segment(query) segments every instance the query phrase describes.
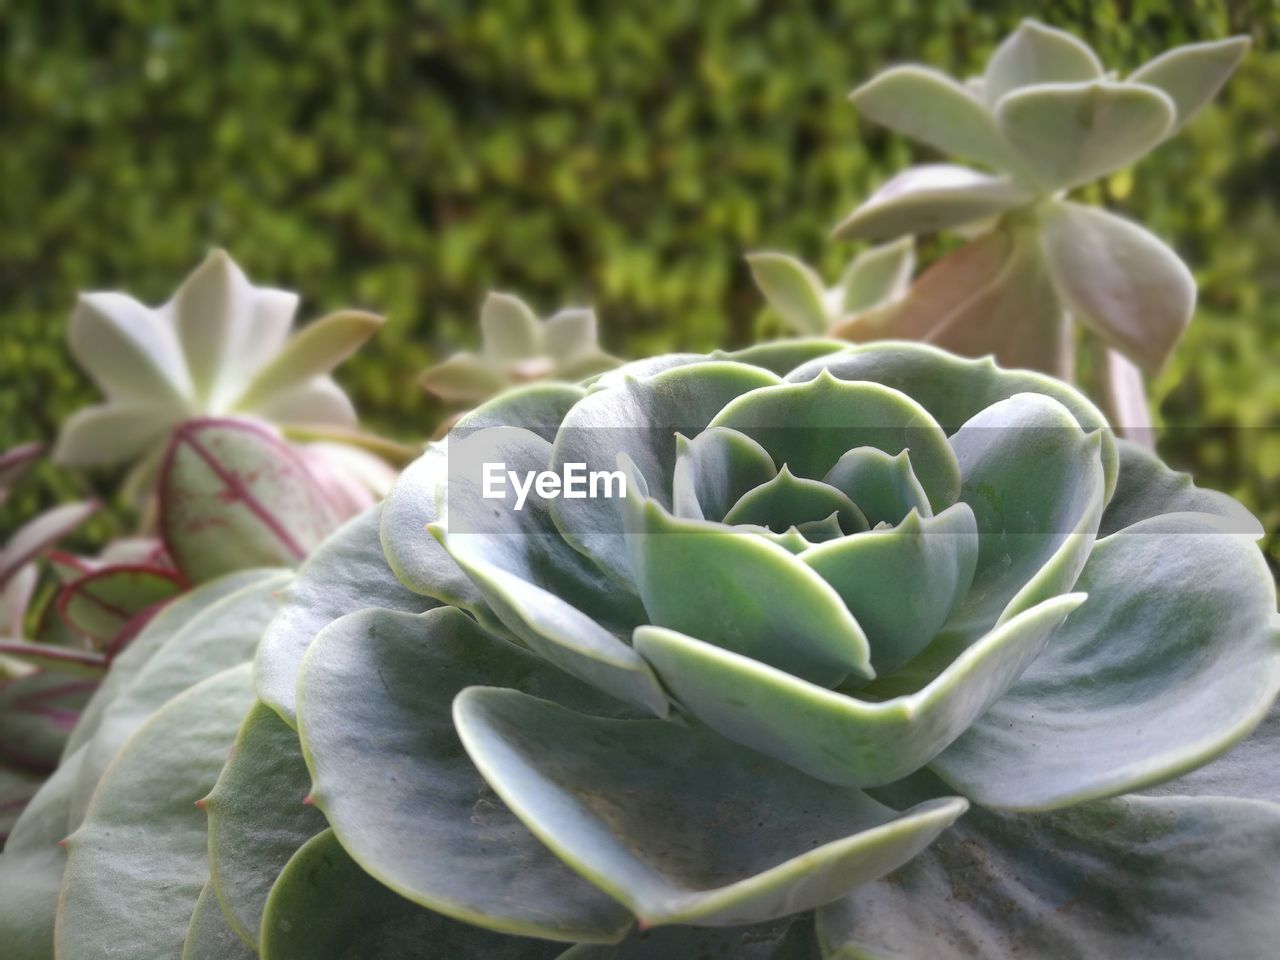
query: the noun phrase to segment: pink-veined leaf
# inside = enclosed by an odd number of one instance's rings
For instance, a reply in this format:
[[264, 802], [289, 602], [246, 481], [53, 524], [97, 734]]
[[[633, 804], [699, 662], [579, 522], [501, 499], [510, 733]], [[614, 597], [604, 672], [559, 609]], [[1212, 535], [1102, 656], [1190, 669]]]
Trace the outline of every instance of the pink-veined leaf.
[[80, 524], [99, 508], [99, 503], [95, 500], [61, 505], [38, 515], [19, 529], [0, 550], [0, 586], [4, 583], [14, 572]]
[[238, 419], [203, 419], [186, 422], [173, 434], [160, 475], [160, 525], [171, 558], [189, 581], [198, 583], [235, 570], [263, 566], [297, 565], [337, 524], [338, 515], [299, 454], [263, 424]]
[[174, 571], [159, 567], [136, 565], [107, 566], [88, 573], [64, 587], [58, 598], [58, 611], [68, 626], [101, 645], [109, 644], [136, 614], [181, 592], [183, 588], [182, 578]]
[[74, 676], [99, 677], [106, 671], [108, 662], [105, 655], [93, 651], [81, 650], [59, 645], [12, 640], [0, 642], [0, 658], [10, 659], [47, 672]]

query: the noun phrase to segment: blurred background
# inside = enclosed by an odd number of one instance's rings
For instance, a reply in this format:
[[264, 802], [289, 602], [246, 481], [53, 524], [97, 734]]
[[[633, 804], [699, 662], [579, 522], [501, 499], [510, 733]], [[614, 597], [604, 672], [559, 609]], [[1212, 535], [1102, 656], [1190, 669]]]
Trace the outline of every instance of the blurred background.
[[[761, 304], [741, 255], [760, 247], [792, 251], [833, 274], [857, 248], [828, 240], [830, 227], [893, 171], [931, 155], [860, 119], [845, 99], [850, 88], [892, 62], [922, 61], [959, 75], [979, 73], [993, 46], [1027, 14], [1080, 35], [1123, 74], [1173, 45], [1248, 32], [1254, 48], [1214, 105], [1143, 163], [1081, 194], [1140, 221], [1172, 245], [1194, 270], [1201, 291], [1197, 317], [1170, 367], [1152, 387], [1166, 460], [1239, 497], [1264, 519], [1273, 567], [1280, 563], [1280, 14], [1275, 0], [1065, 0], [1061, 2], [649, 0], [603, 4], [562, 0], [348, 0], [342, 4], [175, 0], [0, 0], [5, 79], [0, 117], [0, 449], [24, 440], [52, 440], [62, 419], [96, 394], [68, 357], [63, 333], [77, 290], [121, 289], [159, 304], [213, 245], [226, 247], [256, 283], [299, 290], [304, 322], [338, 306], [367, 306], [390, 319], [376, 341], [338, 371], [370, 428], [410, 441], [428, 435], [441, 415], [415, 382], [421, 370], [457, 349], [478, 346], [475, 318], [485, 290], [517, 291], [543, 314], [568, 303], [596, 305], [606, 349], [623, 356], [740, 345], [752, 339]], [[112, 475], [74, 476], [46, 465], [3, 510], [14, 516], [93, 486], [110, 491]], [[84, 535], [95, 541], [127, 521], [107, 512]]]

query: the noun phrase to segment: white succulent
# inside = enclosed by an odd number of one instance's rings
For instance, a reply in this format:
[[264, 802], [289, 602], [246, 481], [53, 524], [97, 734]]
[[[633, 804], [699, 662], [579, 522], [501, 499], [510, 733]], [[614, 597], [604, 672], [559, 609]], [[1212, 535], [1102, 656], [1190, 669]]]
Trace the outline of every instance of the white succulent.
[[[72, 354], [103, 391], [106, 402], [77, 411], [62, 427], [53, 458], [67, 466], [107, 466], [136, 461], [125, 488], [135, 499], [148, 493], [172, 428], [189, 419], [212, 416], [241, 416], [268, 423], [286, 435], [356, 439], [357, 416], [349, 398], [328, 374], [382, 326], [380, 316], [350, 309], [326, 316], [291, 334], [299, 296], [289, 291], [253, 286], [227, 253], [215, 249], [165, 304], [152, 308], [121, 292], [82, 293], [70, 321], [69, 342]], [[357, 477], [360, 485], [381, 496], [395, 471], [371, 469], [369, 458], [361, 458]], [[308, 459], [340, 471], [345, 460], [326, 455]]]

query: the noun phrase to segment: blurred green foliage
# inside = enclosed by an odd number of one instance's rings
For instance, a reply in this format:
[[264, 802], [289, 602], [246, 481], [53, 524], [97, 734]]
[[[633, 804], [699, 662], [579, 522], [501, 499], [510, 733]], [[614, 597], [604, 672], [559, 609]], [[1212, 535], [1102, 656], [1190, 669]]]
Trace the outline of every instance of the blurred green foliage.
[[[340, 372], [371, 426], [405, 439], [427, 434], [438, 416], [413, 380], [429, 363], [478, 341], [474, 318], [486, 289], [519, 290], [540, 310], [591, 300], [601, 313], [605, 348], [623, 355], [740, 344], [750, 338], [760, 305], [741, 254], [764, 246], [792, 251], [833, 273], [854, 249], [827, 239], [829, 227], [890, 173], [925, 154], [859, 119], [844, 98], [855, 84], [891, 62], [919, 59], [954, 73], [977, 73], [996, 42], [1028, 14], [1081, 35], [1108, 64], [1130, 69], [1175, 44], [1250, 32], [1255, 48], [1216, 104], [1154, 156], [1085, 196], [1148, 224], [1191, 264], [1201, 285], [1201, 309], [1176, 361], [1155, 385], [1167, 459], [1248, 502], [1273, 532], [1280, 524], [1280, 151], [1274, 92], [1280, 88], [1280, 17], [1272, 0], [1060, 0], [1056, 2], [664, 0], [601, 4], [563, 0], [360, 0], [276, 5], [265, 0], [0, 0], [5, 77], [0, 248], [0, 445], [54, 436], [60, 420], [95, 394], [67, 357], [62, 331], [77, 289], [119, 288], [152, 302], [162, 301], [213, 244], [227, 247], [255, 281], [301, 290], [304, 319], [346, 304], [378, 309], [391, 320], [377, 342]], [[43, 499], [67, 495], [84, 482], [45, 468]]]

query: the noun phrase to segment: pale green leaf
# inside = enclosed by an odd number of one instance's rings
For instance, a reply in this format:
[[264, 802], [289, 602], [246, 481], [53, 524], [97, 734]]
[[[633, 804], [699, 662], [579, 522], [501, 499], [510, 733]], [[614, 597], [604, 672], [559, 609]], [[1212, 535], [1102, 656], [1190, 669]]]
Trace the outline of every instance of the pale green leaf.
[[1044, 84], [1017, 90], [1003, 97], [994, 111], [1001, 134], [1023, 159], [1036, 183], [1049, 192], [1084, 184], [1135, 162], [1158, 144], [1169, 133], [1175, 118], [1174, 104], [1168, 96], [1152, 87], [1108, 81]]
[[1161, 370], [1192, 318], [1196, 300], [1195, 281], [1186, 265], [1170, 248], [1141, 226], [1097, 208], [1065, 202], [1046, 205], [1040, 213], [1045, 259], [1056, 288], [1067, 308], [1105, 341], [1123, 352], [1150, 373]]
[[695, 923], [714, 926], [752, 923], [782, 917], [828, 901], [851, 887], [889, 872], [919, 852], [967, 808], [959, 798], [929, 802], [899, 815], [861, 793], [824, 784], [709, 733], [657, 720], [610, 720], [586, 716], [515, 690], [473, 686], [459, 694], [453, 710], [458, 734], [487, 781], [531, 831], [566, 863], [630, 908], [644, 925]]
[[1092, 49], [1071, 34], [1027, 18], [997, 48], [989, 60], [983, 77], [982, 94], [988, 105], [993, 106], [1008, 92], [1026, 86], [1045, 83], [1089, 81], [1104, 76], [1103, 66]]
[[1074, 613], [1053, 643], [1001, 700], [935, 762], [935, 769], [960, 792], [989, 807], [1022, 810], [1046, 810], [1131, 791], [1169, 779], [1207, 763], [1242, 739], [1260, 722], [1280, 690], [1280, 640], [1275, 623], [1276, 589], [1261, 553], [1248, 535], [1222, 533], [1212, 516], [1182, 513], [1146, 519], [1098, 542], [1076, 585], [1090, 599]]
[[1217, 94], [1247, 53], [1251, 42], [1248, 36], [1238, 36], [1222, 40], [1184, 45], [1165, 52], [1138, 69], [1128, 78], [1129, 82], [1143, 84], [1160, 89], [1171, 98], [1177, 109], [1177, 120], [1170, 133], [1180, 128]]
[[[571, 872], [544, 848], [489, 790], [460, 747], [449, 710], [457, 691], [473, 683], [500, 683], [559, 699], [602, 706], [603, 697], [555, 668], [503, 640], [488, 636], [458, 609], [444, 608], [418, 616], [374, 610], [348, 615], [322, 632], [309, 649], [299, 680], [299, 733], [314, 783], [313, 796], [348, 851], [376, 879], [417, 903], [459, 920], [499, 931], [567, 941], [615, 942], [631, 923], [625, 910]], [[272, 932], [269, 904], [263, 932], [269, 954]]]
[[[928, 234], [958, 227], [1001, 214], [1029, 203], [1034, 196], [1030, 191], [1005, 177], [992, 176], [951, 164], [927, 164], [908, 168], [886, 182], [834, 228], [835, 237], [887, 240], [912, 234]], [[863, 297], [856, 307], [866, 309], [879, 301]], [[846, 310], [851, 307], [846, 298]]]
[[835, 318], [829, 316], [825, 304], [825, 288], [819, 276], [809, 267], [794, 257], [783, 253], [766, 251], [747, 255], [747, 260], [756, 283], [770, 304], [794, 332], [803, 335], [821, 335]]

